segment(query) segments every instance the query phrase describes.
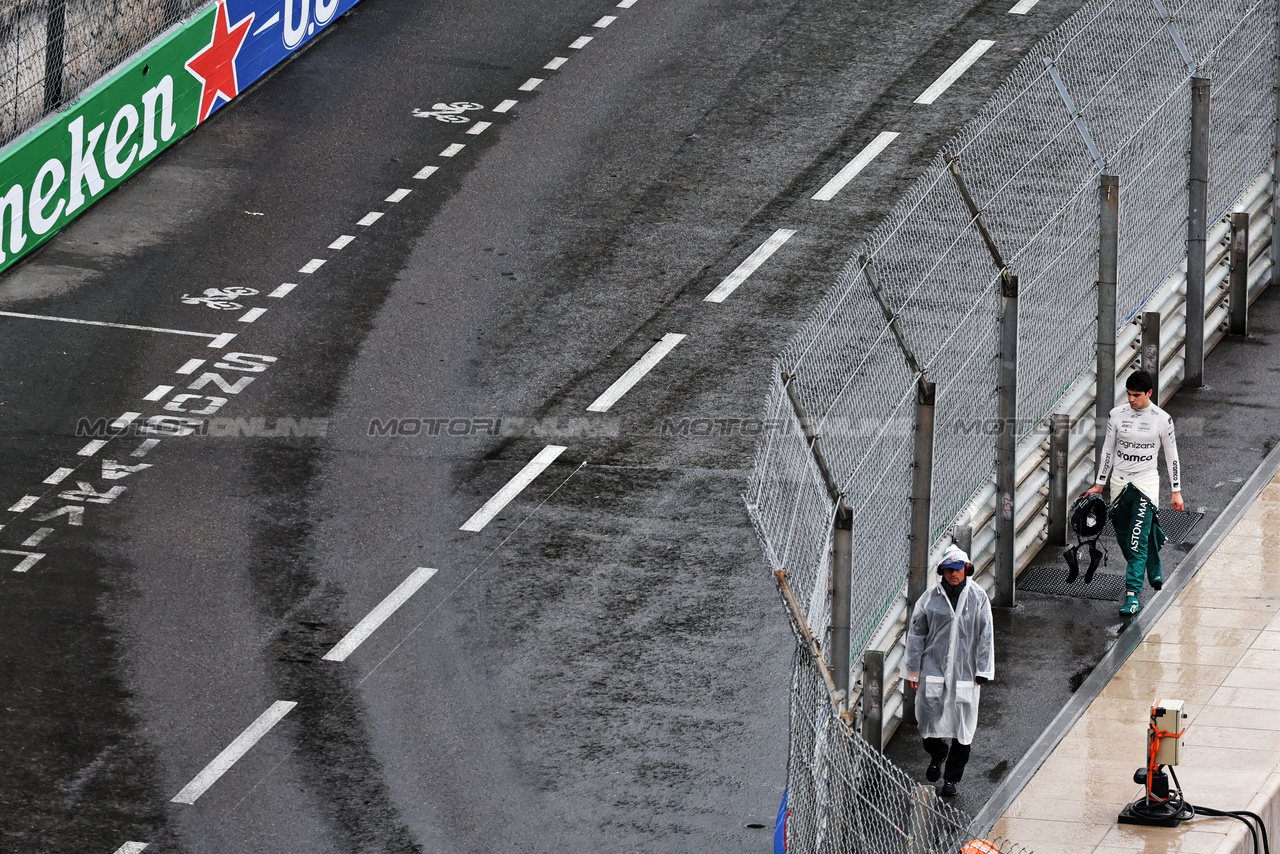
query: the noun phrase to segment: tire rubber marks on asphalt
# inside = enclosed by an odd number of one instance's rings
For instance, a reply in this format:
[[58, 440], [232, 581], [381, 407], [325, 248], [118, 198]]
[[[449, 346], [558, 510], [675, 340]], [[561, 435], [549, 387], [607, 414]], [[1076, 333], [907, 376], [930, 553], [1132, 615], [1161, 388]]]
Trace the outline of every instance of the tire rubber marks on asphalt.
[[731, 273], [709, 294], [703, 299], [707, 302], [721, 303], [730, 295], [753, 273], [797, 232], [790, 229], [778, 229], [773, 234]]
[[291, 701], [276, 701], [187, 784], [171, 801], [180, 804], [193, 804], [265, 735], [298, 704]]
[[519, 472], [461, 526], [460, 531], [479, 532], [512, 500], [524, 489], [562, 453], [566, 450], [565, 446], [547, 445]]
[[842, 189], [894, 140], [898, 137], [900, 133], [887, 131], [880, 133], [866, 146], [843, 168], [820, 189], [811, 199], [819, 201], [830, 201]]
[[424, 568], [420, 567], [399, 585], [353, 628], [327, 653], [323, 656], [323, 660], [339, 662], [345, 661], [347, 657], [437, 572], [435, 568]]
[[913, 102], [924, 105], [932, 104], [967, 70], [988, 50], [996, 43], [992, 40], [979, 39]]
[[588, 407], [586, 411], [602, 413], [606, 412], [686, 337], [683, 333], [667, 333], [645, 353], [638, 362], [631, 367]]

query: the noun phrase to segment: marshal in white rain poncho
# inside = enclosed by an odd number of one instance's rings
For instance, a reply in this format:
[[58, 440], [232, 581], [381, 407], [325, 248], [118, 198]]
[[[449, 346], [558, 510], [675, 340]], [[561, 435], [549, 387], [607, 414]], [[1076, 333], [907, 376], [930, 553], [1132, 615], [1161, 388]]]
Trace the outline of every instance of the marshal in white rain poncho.
[[910, 624], [903, 668], [906, 677], [920, 680], [914, 706], [921, 736], [925, 738], [955, 738], [962, 744], [970, 744], [976, 731], [980, 690], [975, 677], [994, 678], [993, 622], [990, 603], [984, 591], [969, 579], [965, 580], [954, 612], [941, 579], [918, 599]]

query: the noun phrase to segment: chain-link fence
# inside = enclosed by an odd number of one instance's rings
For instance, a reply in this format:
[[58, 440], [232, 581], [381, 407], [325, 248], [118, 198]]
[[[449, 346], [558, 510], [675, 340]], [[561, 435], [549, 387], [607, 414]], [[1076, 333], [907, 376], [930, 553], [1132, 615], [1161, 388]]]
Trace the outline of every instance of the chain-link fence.
[[[1272, 0], [1093, 0], [1064, 22], [1027, 56], [974, 119], [950, 142], [841, 272], [814, 314], [776, 360], [766, 417], [790, 426], [762, 439], [746, 500], [772, 568], [787, 572], [807, 621], [821, 638], [830, 622], [828, 586], [834, 504], [788, 398], [788, 380], [816, 431], [833, 476], [854, 510], [856, 584], [851, 618], [854, 679], [860, 671], [862, 651], [899, 621], [907, 572], [917, 377], [875, 301], [875, 282], [900, 326], [904, 340], [937, 388], [930, 536], [935, 552], [959, 516], [992, 488], [997, 437], [983, 425], [998, 424], [1000, 276], [946, 162], [954, 157], [996, 246], [1021, 284], [1017, 413], [1023, 448], [1033, 428], [1092, 376], [1097, 338], [1100, 174], [1120, 177], [1118, 322], [1126, 326], [1186, 261], [1192, 75], [1212, 78], [1209, 228], [1271, 164], [1276, 105], [1276, 3]], [[791, 804], [800, 851], [914, 850], [895, 843], [849, 845], [829, 827], [850, 803], [897, 772], [882, 762], [870, 774], [855, 741], [837, 733], [799, 675], [793, 699]], [[807, 758], [838, 743], [851, 757], [842, 771], [824, 770], [820, 781]], [[1020, 562], [1040, 542], [1020, 532]]]
[[51, 114], [56, 112], [168, 28], [208, 4], [211, 0], [7, 0], [0, 4], [0, 147], [6, 144]]

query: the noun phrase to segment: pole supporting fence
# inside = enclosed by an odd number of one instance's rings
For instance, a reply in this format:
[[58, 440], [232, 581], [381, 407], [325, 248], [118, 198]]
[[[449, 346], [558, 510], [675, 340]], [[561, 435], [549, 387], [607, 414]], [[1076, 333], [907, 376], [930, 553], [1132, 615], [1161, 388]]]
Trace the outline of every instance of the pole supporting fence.
[[1249, 250], [1249, 214], [1245, 212], [1236, 212], [1231, 215], [1231, 246], [1229, 280], [1229, 300], [1228, 331], [1232, 336], [1248, 336], [1249, 289], [1248, 284]]
[[1104, 174], [1099, 177], [1099, 270], [1097, 284], [1097, 301], [1096, 391], [1094, 420], [1095, 440], [1095, 468], [1099, 464], [1109, 413], [1115, 402], [1116, 358], [1118, 318], [1117, 308], [1119, 191], [1119, 176]]
[[1147, 311], [1142, 314], [1139, 367], [1151, 375], [1152, 384], [1151, 401], [1160, 406], [1161, 400], [1161, 385], [1160, 381], [1161, 365], [1161, 315], [1159, 311]]
[[1211, 83], [1208, 77], [1191, 77], [1191, 128], [1190, 177], [1188, 191], [1186, 330], [1184, 348], [1184, 384], [1190, 388], [1201, 388], [1204, 383], [1204, 318], [1206, 263], [1207, 202], [1209, 167], [1210, 95]]

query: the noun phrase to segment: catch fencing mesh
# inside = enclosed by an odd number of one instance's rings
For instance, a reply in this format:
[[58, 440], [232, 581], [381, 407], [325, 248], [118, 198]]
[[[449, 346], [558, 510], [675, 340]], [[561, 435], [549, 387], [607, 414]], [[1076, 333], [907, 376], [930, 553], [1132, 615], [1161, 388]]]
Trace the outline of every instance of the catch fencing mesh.
[[[1039, 428], [1073, 383], [1092, 368], [1096, 335], [1100, 174], [1120, 177], [1118, 322], [1126, 324], [1186, 257], [1192, 76], [1211, 77], [1210, 227], [1271, 162], [1275, 114], [1276, 3], [1253, 0], [1092, 0], [1065, 21], [1022, 61], [971, 122], [947, 145], [844, 267], [815, 311], [776, 359], [766, 410], [774, 431], [759, 443], [746, 501], [773, 570], [785, 570], [815, 636], [824, 640], [830, 619], [829, 583], [834, 505], [787, 394], [789, 383], [813, 427], [835, 480], [854, 510], [856, 579], [851, 617], [852, 671], [856, 682], [867, 643], [884, 635], [906, 585], [917, 376], [875, 298], [877, 287], [926, 376], [937, 382], [930, 544], [935, 550], [974, 497], [994, 482], [996, 438], [983, 424], [998, 424], [1000, 275], [949, 169], [953, 157], [995, 244], [1020, 283], [1018, 421], [1022, 437]], [[790, 838], [796, 851], [902, 851], [901, 834], [882, 825], [883, 843], [853, 835], [844, 813], [898, 772], [839, 726], [799, 663], [793, 691]]]
[[74, 102], [75, 98], [170, 27], [207, 5], [210, 0], [8, 0], [0, 6], [0, 147], [8, 143], [51, 114]]

